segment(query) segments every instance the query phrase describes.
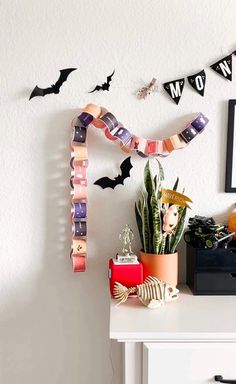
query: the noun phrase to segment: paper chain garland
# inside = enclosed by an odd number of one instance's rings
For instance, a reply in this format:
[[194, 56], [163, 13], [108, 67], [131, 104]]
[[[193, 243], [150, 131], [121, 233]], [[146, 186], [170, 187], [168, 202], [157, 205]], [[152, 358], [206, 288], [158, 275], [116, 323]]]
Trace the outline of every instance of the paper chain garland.
[[81, 114], [72, 121], [71, 154], [71, 160], [70, 164], [72, 169], [71, 177], [72, 197], [72, 247], [71, 254], [74, 272], [86, 270], [86, 260], [87, 246], [86, 242], [87, 228], [87, 190], [86, 171], [88, 163], [88, 156], [86, 143], [87, 129], [90, 124], [98, 128], [104, 129], [105, 136], [112, 141], [117, 141], [121, 149], [126, 152], [130, 152], [134, 151], [139, 155], [143, 157], [152, 156], [167, 156], [174, 150], [179, 149], [184, 147], [200, 133], [202, 132], [209, 120], [200, 112], [195, 119], [184, 128], [183, 131], [168, 138], [161, 140], [149, 140], [133, 135], [119, 123], [113, 114], [100, 107], [93, 104], [88, 104], [83, 110]]

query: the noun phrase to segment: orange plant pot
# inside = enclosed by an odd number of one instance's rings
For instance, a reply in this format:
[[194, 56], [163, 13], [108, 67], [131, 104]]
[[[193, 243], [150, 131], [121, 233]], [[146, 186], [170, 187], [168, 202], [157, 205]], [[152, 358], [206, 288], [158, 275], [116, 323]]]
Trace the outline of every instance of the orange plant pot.
[[170, 284], [176, 287], [178, 283], [178, 254], [177, 252], [170, 254], [151, 254], [140, 251], [140, 260], [143, 265], [143, 270], [144, 280], [148, 276], [153, 276]]

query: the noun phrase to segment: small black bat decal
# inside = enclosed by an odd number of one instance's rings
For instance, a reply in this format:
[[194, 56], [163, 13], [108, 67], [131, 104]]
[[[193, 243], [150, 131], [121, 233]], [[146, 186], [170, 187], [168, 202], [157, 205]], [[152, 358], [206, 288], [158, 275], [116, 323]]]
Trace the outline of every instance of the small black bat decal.
[[123, 185], [124, 184], [124, 180], [128, 177], [130, 177], [130, 171], [133, 166], [132, 167], [131, 161], [131, 157], [127, 157], [121, 164], [120, 167], [121, 171], [121, 175], [116, 176], [114, 179], [110, 179], [109, 177], [105, 177], [101, 178], [94, 182], [95, 185], [99, 185], [100, 187], [104, 189], [106, 188], [110, 188], [114, 189], [117, 185], [121, 184]]
[[66, 68], [68, 69], [64, 69], [60, 70], [60, 74], [59, 78], [56, 83], [47, 88], [44, 89], [37, 86], [34, 89], [31, 94], [29, 98], [29, 100], [37, 96], [44, 96], [48, 94], [53, 94], [51, 93], [57, 94], [60, 92], [60, 88], [65, 81], [66, 81], [68, 77], [71, 72], [77, 69], [78, 68]]
[[103, 90], [109, 91], [111, 81], [113, 76], [115, 72], [115, 70], [113, 70], [112, 74], [109, 76], [107, 76], [107, 81], [101, 85], [96, 85], [96, 87], [91, 91], [88, 93], [92, 93], [96, 91], [102, 90], [105, 91]]

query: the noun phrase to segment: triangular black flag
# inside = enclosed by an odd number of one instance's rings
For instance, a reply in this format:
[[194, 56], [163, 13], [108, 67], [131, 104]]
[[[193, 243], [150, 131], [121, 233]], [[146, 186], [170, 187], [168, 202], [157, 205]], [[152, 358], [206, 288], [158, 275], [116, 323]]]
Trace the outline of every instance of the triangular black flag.
[[188, 77], [189, 84], [202, 96], [204, 96], [205, 85], [206, 81], [206, 74], [204, 70], [202, 70], [196, 74], [189, 76]]
[[230, 54], [212, 65], [210, 67], [220, 75], [227, 79], [231, 81], [232, 79], [232, 54]]
[[183, 78], [180, 79], [164, 83], [163, 86], [164, 88], [168, 93], [174, 101], [177, 105], [178, 104], [182, 95], [183, 90], [184, 86], [185, 79]]

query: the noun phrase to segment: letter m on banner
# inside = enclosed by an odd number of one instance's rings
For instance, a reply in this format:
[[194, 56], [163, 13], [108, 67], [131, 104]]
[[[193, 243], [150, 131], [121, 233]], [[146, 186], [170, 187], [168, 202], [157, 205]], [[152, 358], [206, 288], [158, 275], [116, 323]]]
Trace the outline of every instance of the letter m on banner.
[[164, 83], [163, 86], [164, 88], [177, 105], [178, 104], [182, 95], [183, 90], [184, 86], [185, 79], [183, 78], [181, 79], [180, 79]]

